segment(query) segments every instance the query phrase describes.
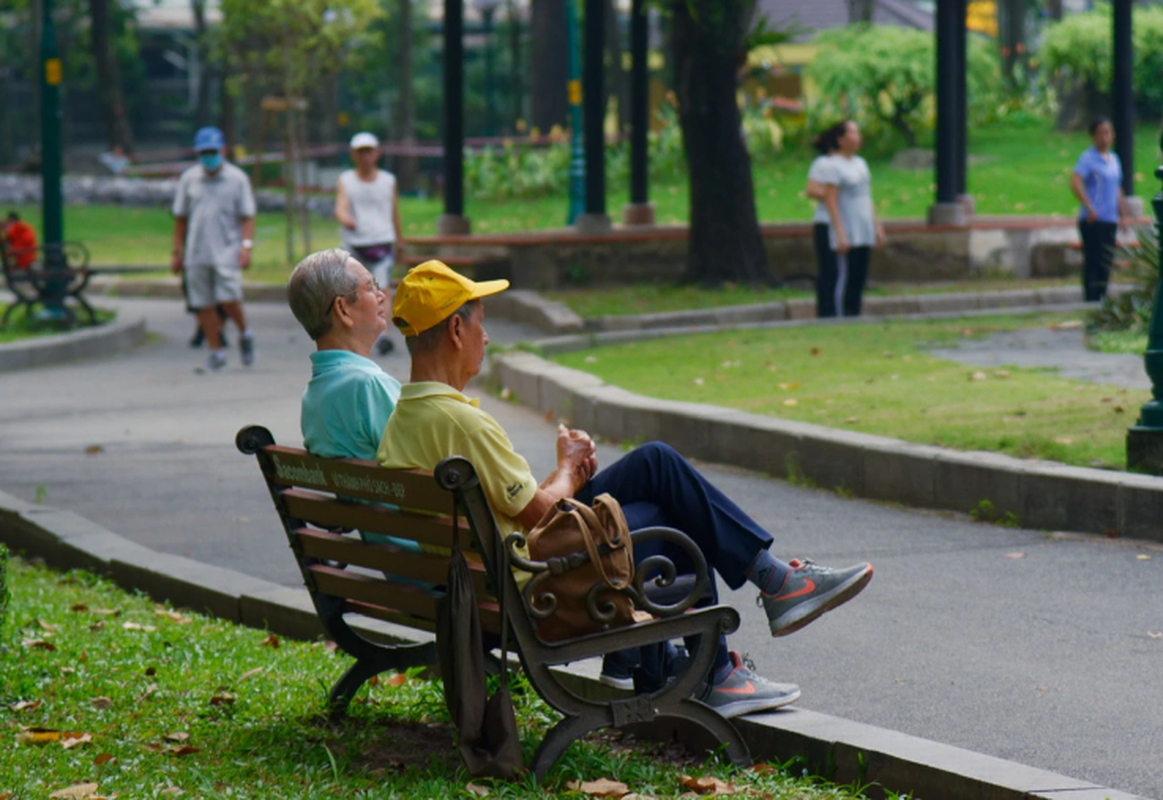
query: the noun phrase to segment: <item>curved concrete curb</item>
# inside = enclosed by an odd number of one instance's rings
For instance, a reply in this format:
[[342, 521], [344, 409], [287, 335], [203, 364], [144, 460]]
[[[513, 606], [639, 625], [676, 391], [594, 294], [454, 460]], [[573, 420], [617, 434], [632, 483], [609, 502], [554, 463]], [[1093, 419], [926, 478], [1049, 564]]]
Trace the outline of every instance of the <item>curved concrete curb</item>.
[[[842, 489], [859, 496], [923, 507], [968, 513], [986, 499], [999, 519], [1011, 513], [1023, 527], [1077, 531], [1163, 541], [1163, 478], [1067, 466], [1051, 462], [1018, 459], [987, 452], [963, 452], [705, 405], [648, 398], [606, 383], [591, 374], [556, 365], [528, 352], [508, 352], [499, 356], [493, 374], [519, 401], [595, 434], [616, 441], [640, 442], [655, 439], [664, 440], [688, 457], [742, 467], [778, 477], [808, 480], [821, 487]], [[592, 346], [599, 337], [574, 337], [549, 342], [560, 346]]]
[[[98, 278], [91, 280], [89, 287], [93, 294], [103, 294], [124, 297], [151, 297], [184, 299], [179, 278], [156, 278], [152, 279], [136, 278]], [[287, 302], [286, 286], [282, 284], [270, 284], [251, 282], [243, 282], [243, 293], [245, 302]], [[159, 266], [158, 270], [167, 269]]]
[[18, 370], [61, 363], [69, 361], [112, 355], [138, 346], [144, 342], [146, 337], [145, 319], [134, 322], [117, 322], [55, 335], [25, 339], [0, 345], [0, 372]]
[[[1042, 770], [880, 728], [804, 710], [787, 710], [735, 719], [757, 761], [805, 757], [811, 770], [840, 783], [874, 782], [888, 790], [928, 798], [986, 800], [1147, 800], [1136, 796]], [[290, 588], [184, 558], [156, 552], [125, 539], [73, 513], [31, 504], [0, 492], [0, 540], [14, 550], [38, 556], [56, 568], [81, 568], [109, 576], [125, 589], [144, 591], [156, 599], [292, 638], [310, 640], [323, 634], [306, 589]], [[374, 628], [375, 633], [399, 641], [417, 641], [418, 632], [385, 623]], [[571, 671], [569, 680], [580, 694], [605, 691], [594, 677]], [[664, 726], [654, 726], [652, 733], [665, 735]]]

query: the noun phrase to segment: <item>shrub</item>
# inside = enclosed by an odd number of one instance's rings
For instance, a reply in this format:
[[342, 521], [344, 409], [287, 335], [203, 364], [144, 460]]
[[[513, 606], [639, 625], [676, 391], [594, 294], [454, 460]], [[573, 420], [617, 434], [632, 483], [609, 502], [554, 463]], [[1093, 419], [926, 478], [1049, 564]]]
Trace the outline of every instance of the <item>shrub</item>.
[[[932, 33], [902, 27], [875, 25], [853, 25], [823, 32], [815, 39], [820, 49], [805, 74], [815, 90], [809, 106], [809, 117], [818, 129], [842, 118], [853, 118], [863, 128], [872, 151], [887, 151], [902, 143], [912, 148], [928, 138], [934, 127], [935, 43]], [[973, 36], [968, 45], [968, 84], [971, 124], [978, 124], [992, 112], [992, 105], [1002, 83], [999, 62], [986, 40]]]
[[9, 596], [7, 575], [8, 561], [8, 552], [7, 548], [4, 544], [0, 544], [0, 630], [2, 632], [8, 606]]
[[[1106, 97], [1112, 80], [1112, 12], [1109, 3], [1100, 3], [1091, 12], [1072, 14], [1046, 30], [1039, 53], [1043, 82], [1072, 93], [1086, 92]], [[1163, 85], [1157, 77], [1163, 72], [1163, 6], [1153, 5], [1148, 6], [1136, 5], [1134, 9], [1133, 40], [1133, 91], [1140, 111], [1157, 118], [1159, 109], [1163, 104]]]
[[1090, 335], [1106, 332], [1125, 331], [1142, 335], [1147, 335], [1152, 314], [1154, 298], [1159, 277], [1159, 249], [1156, 235], [1152, 227], [1143, 227], [1137, 230], [1138, 247], [1120, 247], [1117, 260], [1125, 261], [1126, 266], [1118, 272], [1119, 281], [1132, 283], [1132, 289], [1116, 298], [1109, 295], [1103, 300], [1099, 308], [1089, 314], [1087, 320], [1087, 330]]

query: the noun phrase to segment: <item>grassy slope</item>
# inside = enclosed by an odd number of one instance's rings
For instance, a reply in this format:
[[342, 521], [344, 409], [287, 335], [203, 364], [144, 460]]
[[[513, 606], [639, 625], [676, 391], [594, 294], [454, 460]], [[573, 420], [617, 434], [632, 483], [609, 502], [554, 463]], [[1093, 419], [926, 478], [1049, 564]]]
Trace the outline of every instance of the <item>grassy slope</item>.
[[1019, 457], [1052, 459], [1076, 465], [1123, 468], [1126, 429], [1150, 394], [1064, 380], [1042, 371], [1011, 368], [983, 370], [928, 356], [924, 344], [955, 345], [958, 339], [1062, 319], [1058, 317], [1019, 318], [997, 317], [728, 332], [651, 341], [565, 354], [556, 360], [647, 396], [728, 406], [751, 412], [965, 450], [991, 450]]
[[[6, 651], [0, 663], [0, 723], [7, 741], [0, 749], [0, 797], [43, 798], [72, 785], [98, 783], [95, 794], [128, 798], [184, 796], [203, 798], [306, 800], [335, 796], [373, 799], [474, 797], [465, 787], [471, 779], [459, 766], [447, 720], [440, 683], [385, 675], [362, 691], [347, 720], [329, 725], [324, 717], [327, 687], [353, 662], [319, 643], [280, 642], [272, 648], [264, 632], [153, 604], [86, 573], [59, 574], [15, 560], [10, 569], [11, 606], [0, 639]], [[780, 800], [854, 800], [851, 792], [793, 779], [772, 768], [743, 772], [690, 760], [646, 756], [641, 745], [598, 743], [576, 744], [554, 772], [546, 790], [526, 782], [509, 784], [476, 779], [496, 797], [539, 799], [564, 793], [566, 781], [614, 778], [646, 796], [678, 797], [679, 774], [714, 775], [754, 786], [760, 795]], [[554, 714], [538, 700], [529, 700], [518, 677], [514, 694], [527, 759]], [[16, 735], [43, 728], [92, 739], [67, 749], [49, 733], [42, 744], [16, 742]]]

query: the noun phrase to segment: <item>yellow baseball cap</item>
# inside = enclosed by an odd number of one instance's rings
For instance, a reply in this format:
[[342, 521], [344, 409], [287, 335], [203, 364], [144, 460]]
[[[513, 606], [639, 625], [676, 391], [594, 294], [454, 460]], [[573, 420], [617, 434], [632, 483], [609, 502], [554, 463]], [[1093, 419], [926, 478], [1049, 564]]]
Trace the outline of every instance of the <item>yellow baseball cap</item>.
[[465, 303], [501, 292], [509, 288], [509, 281], [504, 279], [475, 282], [459, 274], [438, 260], [430, 260], [411, 269], [396, 290], [393, 308], [394, 322], [406, 337], [416, 336], [446, 319]]

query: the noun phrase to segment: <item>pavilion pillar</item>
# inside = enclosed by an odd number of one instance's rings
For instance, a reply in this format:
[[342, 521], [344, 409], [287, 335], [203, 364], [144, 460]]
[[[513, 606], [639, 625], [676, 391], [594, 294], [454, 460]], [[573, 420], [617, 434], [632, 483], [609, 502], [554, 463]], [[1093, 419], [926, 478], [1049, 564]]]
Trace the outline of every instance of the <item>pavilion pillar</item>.
[[967, 0], [952, 0], [956, 8], [958, 23], [955, 27], [955, 53], [958, 63], [955, 73], [957, 92], [956, 102], [957, 112], [955, 159], [956, 178], [955, 182], [956, 200], [965, 207], [967, 218], [972, 218], [975, 210], [975, 203], [967, 188], [968, 160], [967, 122], [968, 118], [968, 35], [966, 23], [967, 7]]
[[1111, 92], [1112, 102], [1112, 121], [1116, 137], [1115, 150], [1119, 157], [1123, 172], [1122, 189], [1128, 200], [1128, 210], [1134, 216], [1142, 216], [1144, 207], [1142, 199], [1134, 196], [1134, 110], [1133, 75], [1132, 0], [1113, 0], [1113, 63]]
[[963, 0], [944, 0], [936, 4], [936, 154], [935, 162], [936, 182], [936, 198], [929, 210], [929, 223], [936, 225], [965, 225], [967, 220], [964, 206], [957, 201], [959, 173], [958, 164], [958, 146], [964, 134], [965, 122], [959, 99], [959, 71], [962, 67], [962, 61], [958, 56], [958, 26], [964, 29], [965, 21]]
[[437, 235], [458, 235], [471, 233], [471, 223], [464, 213], [464, 174], [463, 163], [464, 137], [463, 0], [444, 0], [443, 57], [444, 126], [443, 137], [444, 212], [437, 222]]
[[655, 209], [648, 196], [649, 155], [648, 149], [649, 115], [649, 73], [648, 58], [649, 18], [645, 0], [632, 0], [630, 38], [630, 47], [632, 58], [630, 119], [631, 123], [630, 156], [630, 201], [623, 211], [623, 224], [628, 225], [652, 225], [655, 221]]
[[611, 221], [606, 212], [606, 197], [604, 151], [605, 94], [604, 89], [605, 0], [586, 0], [583, 39], [583, 118], [585, 165], [585, 212], [575, 220], [575, 228], [581, 233], [602, 233], [611, 229]]

